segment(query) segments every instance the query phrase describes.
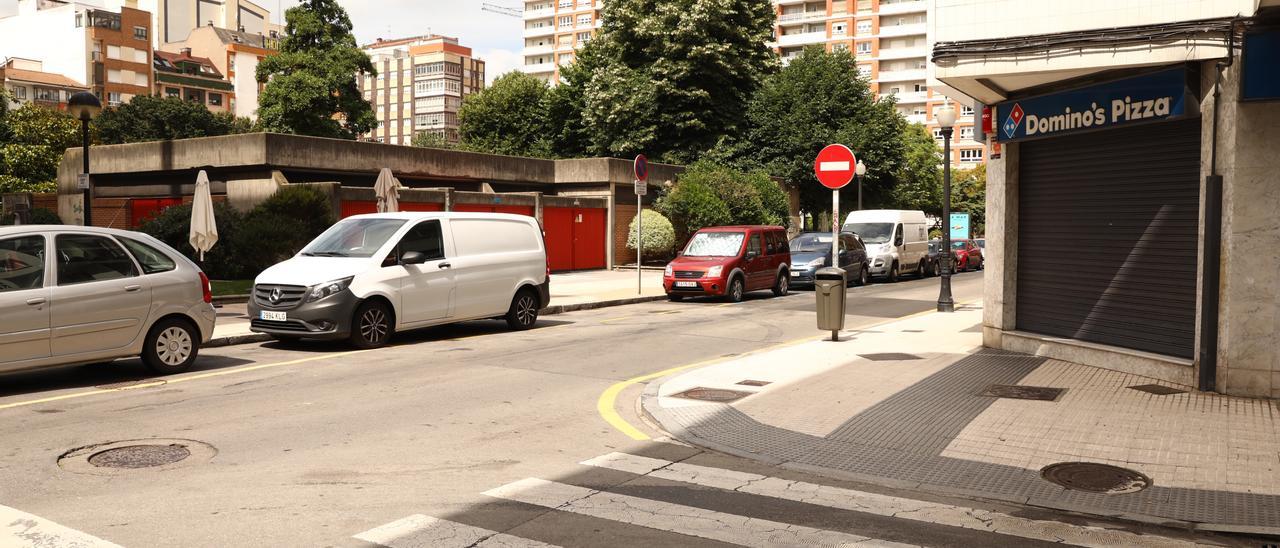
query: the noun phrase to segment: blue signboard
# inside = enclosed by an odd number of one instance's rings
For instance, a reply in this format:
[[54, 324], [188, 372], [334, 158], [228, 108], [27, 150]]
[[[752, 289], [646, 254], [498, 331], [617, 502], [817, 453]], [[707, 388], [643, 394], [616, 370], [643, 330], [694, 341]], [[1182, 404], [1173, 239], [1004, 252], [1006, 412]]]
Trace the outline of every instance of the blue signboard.
[[965, 240], [970, 238], [970, 213], [951, 213], [950, 218], [950, 238], [953, 240]]
[[999, 141], [1008, 142], [1061, 135], [1144, 122], [1176, 118], [1186, 114], [1187, 80], [1185, 69], [1177, 68], [1052, 94], [1004, 102], [997, 105], [993, 118], [1001, 124], [995, 133]]
[[1243, 76], [1241, 90], [1241, 99], [1246, 101], [1257, 100], [1280, 100], [1280, 71], [1275, 70], [1280, 64], [1280, 29], [1264, 29], [1245, 33], [1242, 58]]

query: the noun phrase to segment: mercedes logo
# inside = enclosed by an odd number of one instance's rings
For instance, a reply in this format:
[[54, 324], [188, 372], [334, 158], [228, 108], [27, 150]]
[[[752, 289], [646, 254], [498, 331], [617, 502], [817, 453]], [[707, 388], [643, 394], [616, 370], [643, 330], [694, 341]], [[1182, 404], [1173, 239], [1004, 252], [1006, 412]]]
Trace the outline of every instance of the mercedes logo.
[[271, 291], [269, 299], [272, 304], [278, 304], [283, 297], [283, 293], [281, 289], [276, 288]]

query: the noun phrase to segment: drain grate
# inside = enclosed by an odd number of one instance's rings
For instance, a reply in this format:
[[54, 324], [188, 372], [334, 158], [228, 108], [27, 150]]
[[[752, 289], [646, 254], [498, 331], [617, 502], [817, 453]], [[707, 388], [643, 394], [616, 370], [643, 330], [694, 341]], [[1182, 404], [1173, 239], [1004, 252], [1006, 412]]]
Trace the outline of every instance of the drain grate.
[[1155, 384], [1148, 384], [1127, 387], [1131, 389], [1156, 395], [1162, 395], [1183, 394], [1188, 392], [1185, 390], [1167, 386]]
[[178, 462], [188, 458], [192, 454], [185, 446], [176, 444], [168, 445], [133, 445], [104, 450], [89, 457], [88, 462], [97, 467], [134, 469], [154, 467]]
[[739, 385], [761, 387], [772, 383], [770, 381], [750, 380], [745, 380], [735, 383]]
[[723, 389], [697, 387], [672, 395], [674, 397], [704, 401], [721, 402], [728, 402], [740, 399], [751, 394], [750, 392], [746, 392]]
[[870, 354], [859, 354], [860, 357], [873, 361], [896, 361], [917, 360], [924, 359], [919, 356], [913, 354], [901, 353], [874, 353]]
[[1006, 385], [994, 384], [989, 386], [979, 395], [992, 397], [1044, 401], [1057, 401], [1066, 390], [1061, 388], [1013, 385]]
[[1137, 471], [1099, 463], [1077, 462], [1054, 463], [1041, 469], [1041, 477], [1045, 480], [1072, 490], [1111, 494], [1121, 494], [1137, 492], [1149, 487], [1152, 482], [1150, 478]]

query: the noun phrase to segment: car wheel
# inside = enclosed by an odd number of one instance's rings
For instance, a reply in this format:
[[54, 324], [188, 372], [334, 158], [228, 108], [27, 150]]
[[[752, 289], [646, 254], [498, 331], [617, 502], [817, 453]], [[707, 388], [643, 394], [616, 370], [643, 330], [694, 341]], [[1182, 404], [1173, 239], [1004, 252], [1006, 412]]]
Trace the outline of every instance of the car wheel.
[[675, 294], [668, 294], [668, 299], [673, 302], [681, 302], [685, 299], [683, 295]]
[[518, 292], [514, 298], [506, 315], [505, 318], [510, 328], [514, 330], [526, 330], [532, 328], [536, 322], [538, 315], [538, 304], [536, 296], [529, 289], [525, 289]]
[[855, 285], [860, 286], [864, 286], [868, 285], [870, 276], [869, 268], [864, 264], [860, 269], [858, 276], [854, 281]]
[[169, 318], [157, 323], [152, 327], [145, 340], [142, 357], [144, 364], [153, 372], [163, 375], [178, 373], [188, 370], [197, 358], [200, 342], [198, 331], [189, 321], [177, 318]]
[[926, 261], [922, 259], [922, 260], [918, 262], [916, 277], [919, 279], [923, 279], [926, 277], [927, 271], [925, 263]]
[[772, 290], [775, 297], [779, 297], [786, 296], [789, 291], [789, 273], [783, 270], [779, 275]]
[[979, 261], [977, 268], [979, 270], [985, 270], [985, 260], [984, 258]]
[[744, 283], [741, 276], [735, 276], [730, 283], [726, 296], [732, 302], [737, 303], [742, 302], [745, 291]]
[[387, 305], [378, 301], [367, 301], [357, 307], [354, 317], [349, 341], [355, 346], [362, 349], [370, 349], [384, 346], [390, 339], [393, 333], [394, 325], [391, 311]]
[[899, 277], [899, 265], [896, 261], [891, 264], [891, 267], [887, 276], [887, 281], [890, 283], [894, 283], [898, 281]]

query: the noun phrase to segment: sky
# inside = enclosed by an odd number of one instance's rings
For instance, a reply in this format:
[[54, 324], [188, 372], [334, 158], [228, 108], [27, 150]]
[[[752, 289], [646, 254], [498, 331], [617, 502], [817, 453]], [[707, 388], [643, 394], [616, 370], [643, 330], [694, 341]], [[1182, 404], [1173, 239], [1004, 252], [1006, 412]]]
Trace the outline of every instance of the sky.
[[[381, 38], [390, 39], [435, 33], [458, 38], [462, 45], [472, 48], [475, 56], [486, 61], [486, 78], [490, 83], [497, 77], [518, 67], [521, 63], [520, 51], [523, 43], [521, 19], [481, 10], [484, 0], [338, 0], [351, 17], [357, 41], [363, 45]], [[252, 0], [272, 11], [273, 20], [283, 21], [283, 11], [298, 4], [299, 0]], [[0, 17], [16, 12], [17, 0], [0, 0]], [[494, 4], [516, 8], [524, 3], [519, 0], [492, 0]]]

